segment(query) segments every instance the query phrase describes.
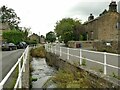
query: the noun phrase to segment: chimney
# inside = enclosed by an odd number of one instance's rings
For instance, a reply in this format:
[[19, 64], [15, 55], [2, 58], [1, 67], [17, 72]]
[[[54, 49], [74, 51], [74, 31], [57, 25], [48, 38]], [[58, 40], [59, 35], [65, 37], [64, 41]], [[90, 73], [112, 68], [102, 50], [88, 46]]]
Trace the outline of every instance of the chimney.
[[94, 17], [91, 13], [89, 17], [88, 16], [88, 21], [95, 19], [94, 18]]
[[116, 1], [111, 1], [111, 2], [109, 6], [109, 11], [112, 12], [117, 12], [117, 6]]

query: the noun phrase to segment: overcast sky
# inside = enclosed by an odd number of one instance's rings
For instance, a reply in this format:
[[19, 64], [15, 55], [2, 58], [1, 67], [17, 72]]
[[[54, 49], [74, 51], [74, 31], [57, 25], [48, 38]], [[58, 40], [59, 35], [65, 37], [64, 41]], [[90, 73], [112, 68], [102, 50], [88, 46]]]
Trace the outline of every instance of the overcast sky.
[[[108, 9], [109, 7], [109, 3], [112, 1], [110, 0], [0, 0], [0, 7], [4, 5], [5, 5], [10, 8], [14, 9], [17, 14], [21, 19], [21, 21], [20, 26], [25, 27], [30, 27], [32, 32], [35, 33], [39, 34], [40, 31], [40, 35], [44, 35], [48, 32], [50, 31], [54, 31], [54, 26], [56, 25], [55, 23], [63, 18], [69, 17], [73, 18], [77, 18], [81, 20], [82, 20], [82, 22], [86, 21], [90, 13], [92, 13], [95, 17], [99, 16], [99, 15], [104, 9]], [[115, 0], [118, 1], [120, 0]]]

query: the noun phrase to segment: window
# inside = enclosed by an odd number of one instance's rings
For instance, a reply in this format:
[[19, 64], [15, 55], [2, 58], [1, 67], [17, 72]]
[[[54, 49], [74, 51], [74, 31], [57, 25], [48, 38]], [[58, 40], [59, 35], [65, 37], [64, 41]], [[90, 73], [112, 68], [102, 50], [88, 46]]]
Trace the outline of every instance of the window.
[[94, 32], [92, 30], [91, 32], [91, 40], [93, 40], [93, 36]]
[[120, 28], [120, 22], [117, 22], [116, 28], [119, 30]]

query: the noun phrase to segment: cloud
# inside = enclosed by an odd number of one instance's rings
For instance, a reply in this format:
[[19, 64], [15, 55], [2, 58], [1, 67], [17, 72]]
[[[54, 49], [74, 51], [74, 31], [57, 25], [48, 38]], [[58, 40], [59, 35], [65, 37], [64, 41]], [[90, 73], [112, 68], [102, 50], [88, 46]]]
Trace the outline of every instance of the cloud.
[[120, 0], [118, 3], [118, 11], [120, 14]]
[[[32, 32], [40, 34], [39, 33], [40, 31], [40, 33], [45, 35], [47, 32], [55, 30], [54, 29], [55, 23], [63, 18], [68, 17], [81, 19], [82, 21], [86, 21], [90, 13], [94, 13], [93, 14], [95, 17], [99, 15], [104, 9], [108, 8], [110, 1], [111, 0], [98, 0], [95, 2], [96, 0], [84, 0], [84, 3], [83, 0], [0, 0], [1, 3], [0, 6], [5, 5], [9, 7], [14, 9], [17, 14], [21, 19], [21, 26], [31, 27], [32, 28]], [[104, 2], [105, 1], [107, 2]]]
[[100, 12], [101, 14], [106, 8], [107, 10], [109, 6], [109, 2], [81, 2], [77, 4], [72, 7], [71, 8], [69, 11], [69, 15], [73, 17], [77, 16], [79, 16], [77, 17], [81, 19], [82, 17], [82, 21], [87, 21], [84, 19], [87, 19], [91, 12], [95, 17], [99, 16]]

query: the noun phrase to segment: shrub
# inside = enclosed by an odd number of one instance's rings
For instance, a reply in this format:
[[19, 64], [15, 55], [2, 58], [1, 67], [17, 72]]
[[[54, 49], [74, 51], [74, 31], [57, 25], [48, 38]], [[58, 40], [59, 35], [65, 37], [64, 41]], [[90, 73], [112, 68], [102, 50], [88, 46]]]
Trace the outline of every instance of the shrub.
[[23, 41], [24, 37], [24, 33], [20, 31], [16, 30], [11, 30], [9, 31], [3, 32], [2, 36], [7, 42], [11, 42], [12, 43], [17, 44], [22, 41]]
[[40, 47], [33, 49], [31, 49], [30, 53], [32, 57], [38, 57], [45, 58], [46, 54], [46, 52], [43, 46], [40, 46]]

